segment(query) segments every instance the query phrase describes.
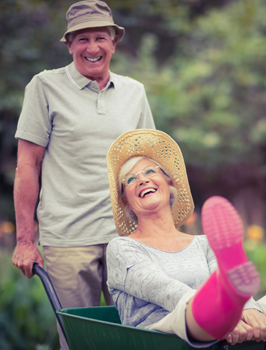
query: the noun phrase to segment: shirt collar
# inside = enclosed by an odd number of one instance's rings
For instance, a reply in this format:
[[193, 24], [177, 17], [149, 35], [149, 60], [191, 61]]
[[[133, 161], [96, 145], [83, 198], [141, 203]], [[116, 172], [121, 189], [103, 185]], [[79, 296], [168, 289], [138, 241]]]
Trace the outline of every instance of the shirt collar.
[[[88, 86], [89, 89], [90, 87], [90, 86], [93, 82], [93, 81], [87, 78], [80, 73], [79, 72], [76, 68], [74, 62], [71, 63], [71, 64], [66, 67], [66, 70], [70, 80], [77, 86], [80, 90]], [[115, 80], [113, 75], [110, 71], [110, 75], [109, 80], [106, 86], [103, 90], [113, 87], [115, 87]]]

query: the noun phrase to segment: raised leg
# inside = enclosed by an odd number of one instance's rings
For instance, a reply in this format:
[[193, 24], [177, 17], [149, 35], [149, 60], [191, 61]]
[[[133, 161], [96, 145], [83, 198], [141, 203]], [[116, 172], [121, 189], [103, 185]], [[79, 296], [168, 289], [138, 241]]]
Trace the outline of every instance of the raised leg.
[[217, 339], [223, 339], [226, 335], [232, 331], [240, 319], [243, 308], [248, 299], [259, 290], [260, 282], [259, 276], [252, 262], [248, 260], [243, 248], [242, 225], [241, 219], [237, 212], [230, 202], [223, 197], [215, 196], [207, 200], [204, 205], [202, 211], [202, 227], [216, 256], [218, 264], [218, 268], [197, 292], [193, 299], [191, 306], [192, 315], [197, 324], [206, 332]]

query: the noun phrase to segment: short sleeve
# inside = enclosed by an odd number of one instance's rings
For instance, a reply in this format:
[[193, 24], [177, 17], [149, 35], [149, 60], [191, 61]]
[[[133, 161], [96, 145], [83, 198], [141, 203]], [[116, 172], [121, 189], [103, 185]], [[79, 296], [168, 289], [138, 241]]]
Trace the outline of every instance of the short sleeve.
[[41, 146], [46, 147], [48, 143], [52, 128], [52, 123], [51, 119], [49, 115], [49, 104], [46, 97], [45, 88], [38, 74], [31, 81], [27, 86], [25, 90], [25, 94], [21, 113], [19, 119], [17, 129], [15, 136], [16, 138], [20, 138], [37, 144]]
[[139, 129], [155, 129], [155, 126], [154, 121], [150, 107], [146, 94], [145, 90], [143, 85], [142, 84], [143, 89], [142, 104], [141, 116], [137, 127]]

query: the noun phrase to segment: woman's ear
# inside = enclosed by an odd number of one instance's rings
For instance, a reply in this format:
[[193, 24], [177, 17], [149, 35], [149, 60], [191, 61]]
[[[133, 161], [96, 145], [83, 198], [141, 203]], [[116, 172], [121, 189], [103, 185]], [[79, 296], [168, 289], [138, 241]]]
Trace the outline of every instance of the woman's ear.
[[128, 201], [126, 195], [123, 195], [121, 199], [122, 199], [123, 204], [126, 206], [128, 206]]
[[167, 180], [167, 182], [169, 186], [173, 186], [174, 187], [172, 179], [168, 179], [170, 180]]

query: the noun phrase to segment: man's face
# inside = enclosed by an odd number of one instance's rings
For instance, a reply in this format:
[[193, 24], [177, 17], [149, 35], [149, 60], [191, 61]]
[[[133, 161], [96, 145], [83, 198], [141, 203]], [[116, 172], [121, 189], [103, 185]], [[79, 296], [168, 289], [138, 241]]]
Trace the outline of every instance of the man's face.
[[91, 80], [96, 80], [100, 88], [100, 89], [104, 88], [108, 81], [109, 77], [109, 66], [111, 58], [115, 50], [117, 39], [117, 35], [113, 41], [106, 26], [105, 27], [91, 28], [78, 31], [74, 33], [73, 41], [68, 42], [69, 53], [74, 56], [73, 57], [76, 69], [84, 76]]

